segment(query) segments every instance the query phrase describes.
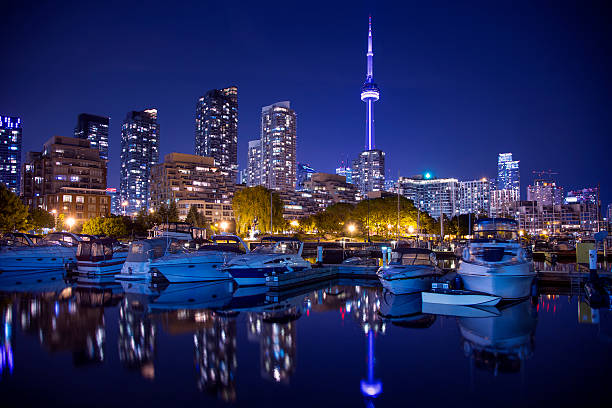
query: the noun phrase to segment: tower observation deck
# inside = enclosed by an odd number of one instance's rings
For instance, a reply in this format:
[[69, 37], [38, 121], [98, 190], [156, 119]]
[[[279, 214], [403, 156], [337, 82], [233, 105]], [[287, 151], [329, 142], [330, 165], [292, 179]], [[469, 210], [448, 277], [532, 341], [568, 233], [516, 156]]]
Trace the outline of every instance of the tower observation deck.
[[380, 97], [380, 93], [378, 88], [373, 79], [373, 48], [372, 43], [373, 39], [372, 34], [372, 26], [371, 15], [369, 19], [367, 58], [367, 72], [366, 79], [361, 89], [361, 100], [365, 102], [367, 107], [366, 112], [366, 135], [365, 150], [371, 150], [375, 149], [374, 128], [374, 121], [373, 102], [378, 101]]

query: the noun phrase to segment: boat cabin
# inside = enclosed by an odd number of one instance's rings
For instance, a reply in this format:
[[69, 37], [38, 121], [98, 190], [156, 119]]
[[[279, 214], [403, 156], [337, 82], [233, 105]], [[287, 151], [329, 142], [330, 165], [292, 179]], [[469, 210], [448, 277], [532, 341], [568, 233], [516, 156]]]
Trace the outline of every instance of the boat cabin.
[[7, 233], [3, 235], [1, 241], [1, 245], [8, 246], [31, 246], [35, 245], [42, 240], [42, 236], [31, 234], [16, 232], [12, 233]]
[[72, 233], [66, 232], [53, 232], [44, 237], [41, 241], [39, 245], [47, 245], [45, 244], [68, 246], [76, 246], [83, 240], [76, 235]]
[[118, 242], [113, 238], [100, 238], [79, 242], [76, 256], [78, 261], [89, 261], [96, 262], [108, 260], [113, 258], [113, 248]]
[[436, 265], [436, 256], [431, 250], [424, 248], [415, 248], [399, 247], [392, 252], [390, 265]]
[[133, 242], [130, 246], [126, 260], [126, 262], [144, 262], [161, 257], [168, 253], [176, 252], [182, 249], [180, 240], [166, 237], [164, 238], [157, 238], [138, 241]]
[[196, 239], [206, 239], [206, 229], [195, 227], [188, 223], [184, 222], [170, 222], [168, 223], [164, 223], [157, 225], [149, 231], [149, 238], [169, 237], [172, 238], [189, 241]]
[[252, 250], [252, 253], [267, 254], [296, 254], [301, 255], [303, 247], [303, 243], [299, 240], [295, 238], [281, 237], [262, 237], [260, 243], [256, 248]]
[[244, 254], [249, 252], [247, 245], [237, 235], [216, 235], [212, 236], [210, 240], [201, 244], [199, 247], [199, 250], [218, 251], [228, 252], [232, 252], [240, 254]]
[[507, 218], [486, 218], [476, 221], [474, 228], [474, 237], [473, 242], [484, 241], [489, 241], [493, 240], [498, 241], [516, 241], [518, 238], [518, 224], [516, 220]]

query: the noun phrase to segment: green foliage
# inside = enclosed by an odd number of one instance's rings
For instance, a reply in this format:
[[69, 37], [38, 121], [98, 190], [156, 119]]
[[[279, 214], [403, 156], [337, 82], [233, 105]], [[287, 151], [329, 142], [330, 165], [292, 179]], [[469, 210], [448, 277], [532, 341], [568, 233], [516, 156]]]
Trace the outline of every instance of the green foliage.
[[[233, 199], [233, 208], [236, 221], [236, 229], [239, 234], [244, 234], [253, 227], [254, 222], [257, 221], [257, 229], [263, 232], [272, 232], [270, 229], [270, 190], [262, 186], [248, 187], [240, 190], [235, 193]], [[272, 192], [272, 230], [283, 230], [286, 221], [283, 218], [283, 203], [280, 197], [276, 192]]]
[[27, 230], [33, 230], [40, 234], [43, 228], [55, 228], [55, 217], [50, 213], [40, 208], [36, 208], [31, 210], [28, 217], [27, 226]]
[[18, 196], [9, 190], [4, 184], [0, 184], [0, 230], [8, 232], [17, 230], [18, 231], [25, 230], [27, 223], [28, 211], [26, 206], [21, 201]]
[[59, 214], [56, 218], [55, 229], [58, 231], [62, 231], [66, 230], [65, 217], [65, 215], [63, 214]]
[[206, 227], [206, 220], [202, 213], [199, 211], [195, 205], [190, 206], [190, 207], [185, 221], [193, 226], [202, 228]]
[[104, 235], [104, 230], [103, 226], [104, 222], [104, 218], [100, 217], [96, 217], [88, 220], [83, 224], [82, 233], [90, 235]]
[[341, 234], [345, 235], [347, 234], [342, 232], [346, 229], [345, 226], [351, 219], [355, 206], [347, 203], [336, 203], [328, 207], [323, 211], [313, 215], [312, 220], [317, 231], [326, 234]]
[[124, 237], [128, 235], [128, 229], [124, 217], [114, 217], [96, 217], [90, 219], [84, 223], [82, 231], [84, 234], [95, 235], [102, 235], [112, 237]]
[[169, 206], [162, 204], [159, 208], [155, 213], [159, 218], [159, 222], [178, 222], [179, 220], [178, 213], [178, 209], [174, 200], [172, 200]]

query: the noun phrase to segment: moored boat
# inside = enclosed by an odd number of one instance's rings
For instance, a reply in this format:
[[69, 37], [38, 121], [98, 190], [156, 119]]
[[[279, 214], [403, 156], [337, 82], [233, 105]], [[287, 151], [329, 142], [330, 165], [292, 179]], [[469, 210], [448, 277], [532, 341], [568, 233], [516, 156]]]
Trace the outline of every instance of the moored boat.
[[493, 306], [498, 304], [503, 299], [499, 296], [495, 296], [483, 293], [478, 293], [469, 291], [446, 289], [438, 289], [421, 293], [423, 303], [431, 303], [462, 306]]
[[113, 238], [98, 238], [93, 240], [79, 242], [76, 256], [77, 260], [77, 271], [82, 274], [95, 275], [112, 275], [118, 273], [121, 269], [126, 259], [128, 253], [127, 248], [122, 246]]
[[76, 261], [77, 244], [82, 240], [74, 234], [66, 232], [54, 232], [46, 236], [35, 245], [21, 246], [4, 246], [0, 247], [0, 270], [4, 273], [30, 271], [35, 272], [45, 270], [60, 269]]
[[442, 275], [442, 271], [437, 267], [435, 255], [431, 250], [423, 248], [417, 248], [399, 247], [392, 252], [391, 262], [387, 265], [380, 268], [377, 273], [383, 287], [395, 294], [405, 294], [418, 292], [429, 289], [434, 277]]

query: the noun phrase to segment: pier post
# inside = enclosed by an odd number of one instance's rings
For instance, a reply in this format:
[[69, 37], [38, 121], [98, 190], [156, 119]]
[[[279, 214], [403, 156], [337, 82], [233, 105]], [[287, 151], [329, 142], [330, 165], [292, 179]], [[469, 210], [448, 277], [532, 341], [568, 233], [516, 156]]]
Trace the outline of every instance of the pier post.
[[382, 257], [383, 267], [384, 269], [387, 265], [387, 247], [383, 247], [381, 248], [382, 252]]
[[317, 246], [317, 262], [318, 264], [322, 264], [323, 262], [323, 247], [321, 246]]

